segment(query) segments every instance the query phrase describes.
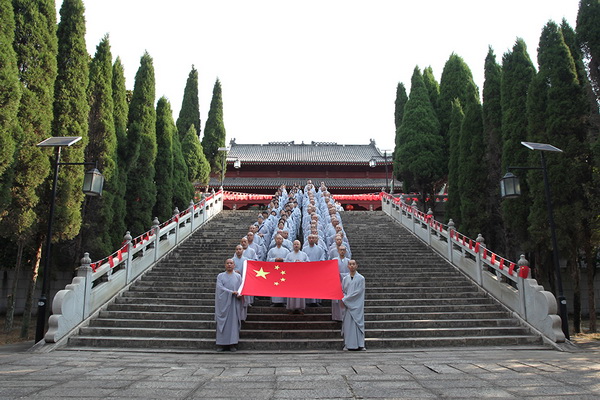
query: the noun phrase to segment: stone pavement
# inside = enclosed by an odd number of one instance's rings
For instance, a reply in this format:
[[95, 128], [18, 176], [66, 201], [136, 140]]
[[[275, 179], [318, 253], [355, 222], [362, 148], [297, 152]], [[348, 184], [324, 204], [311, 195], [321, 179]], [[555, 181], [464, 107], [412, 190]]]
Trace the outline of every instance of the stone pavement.
[[600, 350], [597, 346], [565, 352], [536, 347], [522, 348], [460, 348], [369, 351], [365, 352], [315, 351], [277, 353], [239, 352], [235, 353], [191, 352], [182, 353], [150, 351], [78, 350], [61, 349], [48, 353], [28, 352], [26, 346], [0, 346], [0, 399], [30, 398], [35, 399], [136, 399], [211, 399], [226, 398], [249, 399], [376, 399], [461, 398], [600, 399]]

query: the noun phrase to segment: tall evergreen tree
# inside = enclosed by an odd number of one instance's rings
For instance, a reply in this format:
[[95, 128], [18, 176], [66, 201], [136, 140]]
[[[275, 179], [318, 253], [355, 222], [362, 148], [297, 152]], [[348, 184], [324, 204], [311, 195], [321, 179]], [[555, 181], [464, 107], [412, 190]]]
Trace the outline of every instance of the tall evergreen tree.
[[224, 174], [223, 167], [223, 158], [227, 156], [223, 152], [219, 152], [217, 148], [225, 146], [226, 133], [224, 124], [223, 113], [223, 105], [221, 84], [218, 78], [215, 83], [204, 134], [202, 141], [202, 145], [206, 158], [210, 164], [212, 173]]
[[174, 187], [173, 176], [173, 138], [177, 134], [175, 124], [173, 120], [171, 107], [169, 102], [165, 97], [161, 97], [157, 104], [156, 134], [157, 148], [158, 149], [155, 163], [156, 173], [157, 197], [153, 215], [159, 218], [160, 221], [168, 220], [173, 214], [173, 191]]
[[[57, 65], [56, 11], [54, 1], [44, 0], [33, 2], [25, 0], [13, 0], [15, 21], [14, 30], [14, 48], [17, 58], [17, 68], [22, 94], [18, 110], [18, 121], [21, 129], [17, 130], [15, 159], [13, 169], [14, 179], [11, 189], [10, 202], [6, 209], [6, 214], [11, 216], [1, 220], [0, 234], [17, 242], [16, 276], [18, 276], [22, 261], [25, 246], [31, 244], [31, 238], [39, 234], [38, 215], [36, 208], [39, 201], [38, 190], [50, 172], [50, 166], [48, 155], [35, 145], [47, 138], [51, 128], [53, 115], [52, 107]], [[38, 264], [34, 261], [30, 283], [30, 289], [36, 285]], [[7, 312], [7, 322], [10, 315], [12, 304]]]
[[0, 64], [0, 221], [3, 218], [9, 195], [8, 189], [12, 183], [12, 164], [14, 159], [15, 143], [15, 132], [19, 127], [17, 116], [21, 97], [21, 88], [19, 82], [17, 66], [17, 57], [13, 47], [15, 24], [13, 9], [11, 0], [0, 0], [0, 58], [4, 62]]
[[398, 178], [398, 151], [400, 138], [399, 137], [399, 129], [402, 123], [404, 112], [404, 108], [408, 98], [404, 84], [401, 81], [397, 86], [396, 94], [395, 107], [394, 117], [395, 123], [395, 146], [393, 156], [394, 165], [393, 166], [393, 176]]
[[85, 204], [85, 215], [82, 233], [82, 249], [97, 259], [111, 253], [114, 249], [111, 228], [114, 217], [113, 204], [115, 196], [115, 186], [120, 184], [116, 179], [118, 175], [117, 146], [117, 140], [115, 130], [113, 94], [112, 89], [112, 56], [108, 37], [106, 35], [97, 46], [95, 55], [90, 65], [90, 81], [88, 91], [88, 97], [90, 106], [89, 121], [89, 141], [85, 154], [86, 162], [96, 162], [105, 179], [102, 197], [87, 200]]
[[[504, 174], [509, 166], [522, 166], [528, 155], [528, 150], [521, 145], [521, 141], [527, 141], [528, 120], [526, 110], [527, 97], [530, 85], [535, 73], [535, 68], [528, 54], [525, 42], [519, 38], [515, 43], [511, 51], [504, 54], [502, 63], [501, 101], [502, 120], [501, 124], [503, 147], [501, 173]], [[502, 202], [502, 212], [505, 229], [506, 255], [514, 259], [526, 250], [525, 244], [528, 236], [526, 222], [529, 211], [530, 198], [526, 180], [521, 178], [521, 197]]]
[[[552, 144], [563, 150], [564, 154], [548, 155], [548, 175], [553, 189], [552, 196], [559, 254], [566, 262], [576, 285], [578, 281], [578, 269], [577, 260], [579, 245], [584, 239], [581, 234], [583, 230], [583, 219], [589, 216], [584, 210], [586, 204], [584, 194], [581, 189], [591, 178], [587, 164], [589, 157], [589, 146], [587, 140], [587, 130], [584, 124], [587, 108], [584, 91], [578, 79], [576, 64], [562, 34], [560, 27], [555, 22], [550, 22], [543, 28], [538, 49], [539, 74], [534, 78], [535, 90], [530, 91], [528, 114], [530, 118], [530, 137], [532, 141]], [[528, 181], [533, 195], [533, 202], [529, 216], [529, 230], [535, 245], [547, 254], [551, 254], [551, 242], [548, 236], [548, 228], [547, 216], [537, 210], [544, 209], [546, 200], [539, 174], [530, 173]], [[574, 312], [578, 316], [580, 312], [579, 297], [575, 287]], [[530, 154], [530, 162], [539, 161], [539, 154]]]
[[[58, 43], [58, 54], [57, 61], [58, 73], [55, 83], [54, 112], [53, 127], [52, 131], [54, 136], [79, 136], [83, 139], [76, 145], [61, 154], [61, 161], [79, 163], [84, 161], [84, 150], [88, 142], [88, 129], [89, 107], [86, 94], [89, 80], [89, 56], [86, 49], [84, 7], [82, 0], [64, 0], [60, 11], [61, 19], [57, 29]], [[82, 223], [81, 210], [84, 195], [81, 189], [83, 184], [84, 170], [83, 166], [70, 166], [60, 170], [56, 200], [54, 227], [55, 236], [57, 240], [72, 239], [78, 234]]]
[[210, 174], [210, 166], [204, 155], [203, 149], [196, 132], [195, 126], [191, 125], [183, 137], [181, 142], [182, 154], [188, 167], [188, 177], [191, 183], [197, 182], [200, 185], [205, 185], [208, 183]]
[[155, 97], [155, 81], [153, 61], [147, 52], [142, 56], [139, 69], [136, 74], [133, 93], [129, 109], [127, 135], [130, 152], [128, 156], [128, 169], [129, 173], [126, 194], [127, 208], [126, 221], [128, 228], [134, 236], [142, 233], [150, 228], [153, 218], [152, 213], [156, 201], [155, 166], [155, 160], [157, 151], [156, 136], [156, 111], [154, 107]]
[[486, 240], [488, 247], [496, 249], [504, 249], [505, 245], [502, 225], [501, 202], [498, 184], [502, 176], [501, 160], [502, 152], [502, 118], [501, 95], [502, 67], [496, 62], [496, 57], [491, 46], [485, 60], [485, 78], [483, 90], [483, 120], [484, 138], [486, 150], [484, 166], [487, 171], [487, 181], [486, 185], [488, 222], [486, 228], [481, 232]]
[[192, 68], [189, 74], [184, 91], [182, 103], [178, 119], [177, 120], [177, 130], [179, 134], [180, 140], [182, 143], [185, 135], [192, 125], [196, 126], [197, 136], [200, 137], [201, 133], [201, 125], [199, 105], [198, 80], [198, 72], [192, 64]]
[[429, 95], [430, 100], [438, 118], [439, 118], [439, 105], [440, 87], [434, 76], [433, 71], [431, 66], [428, 67], [423, 70], [423, 79]]
[[451, 138], [449, 145], [448, 176], [448, 188], [447, 186], [448, 199], [445, 212], [447, 220], [453, 219], [456, 227], [460, 227], [461, 211], [461, 198], [459, 186], [459, 158], [460, 152], [459, 143], [460, 133], [464, 118], [464, 113], [459, 99], [457, 98], [452, 101], [452, 107], [451, 118], [447, 137]]
[[127, 166], [128, 168], [127, 157], [128, 153], [127, 132], [127, 125], [129, 106], [127, 99], [127, 92], [125, 82], [124, 69], [119, 57], [117, 57], [113, 65], [112, 84], [112, 89], [114, 108], [113, 116], [114, 120], [115, 134], [117, 142], [117, 165], [115, 180], [113, 187], [114, 196], [113, 205], [113, 220], [111, 224], [111, 230], [113, 247], [121, 243], [126, 232], [127, 228], [125, 220], [126, 214]]
[[[452, 102], [457, 97], [465, 111], [470, 104], [480, 104], [478, 89], [473, 80], [472, 73], [467, 65], [461, 57], [453, 53], [449, 58], [444, 67], [440, 82], [440, 89], [438, 111], [438, 118], [441, 126], [440, 133], [444, 140], [444, 154], [448, 154], [451, 140], [448, 133], [451, 116]], [[449, 158], [445, 158], [446, 165]], [[449, 185], [453, 184], [449, 181]], [[448, 171], [446, 166], [445, 171]]]
[[[433, 200], [434, 184], [443, 174], [443, 167], [439, 162], [442, 158], [442, 139], [439, 135], [439, 124], [422, 78], [420, 70], [416, 66], [411, 81], [411, 92], [405, 107], [403, 122], [400, 128], [400, 142], [398, 150], [399, 166], [399, 173], [405, 184], [405, 190], [415, 190], [421, 192], [424, 205], [427, 197]], [[431, 206], [432, 200], [429, 204], [425, 204]]]
[[576, 28], [578, 41], [587, 59], [590, 79], [596, 98], [596, 108], [600, 102], [600, 23], [600, 3], [596, 0], [581, 0], [577, 17], [577, 24]]
[[483, 232], [484, 228], [489, 221], [486, 211], [487, 197], [481, 194], [487, 190], [487, 171], [485, 167], [485, 156], [486, 150], [483, 129], [482, 107], [478, 104], [472, 103], [467, 106], [460, 133], [459, 145], [458, 187], [460, 195], [461, 216], [460, 225], [460, 230], [470, 237], [474, 237]]
[[185, 209], [189, 204], [190, 200], [192, 200], [194, 195], [194, 188], [188, 177], [188, 168], [183, 155], [179, 138], [179, 135], [174, 135], [173, 140], [173, 205], [181, 210]]

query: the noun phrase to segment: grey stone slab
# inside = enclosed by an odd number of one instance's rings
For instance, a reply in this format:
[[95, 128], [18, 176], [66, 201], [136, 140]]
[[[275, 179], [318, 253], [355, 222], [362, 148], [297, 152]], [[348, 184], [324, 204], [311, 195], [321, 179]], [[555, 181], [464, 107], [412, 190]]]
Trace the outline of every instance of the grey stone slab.
[[356, 374], [361, 375], [371, 375], [384, 374], [384, 373], [381, 369], [374, 365], [353, 365], [353, 368], [356, 372]]
[[475, 399], [492, 398], [500, 398], [504, 399], [517, 398], [516, 396], [504, 390], [497, 388], [482, 388], [484, 387], [476, 388], [451, 387], [449, 388], [436, 390], [436, 393], [441, 397], [447, 398], [464, 399], [471, 398]]
[[[301, 368], [297, 367], [276, 367], [275, 371], [275, 375], [300, 375], [303, 373], [302, 372]], [[327, 369], [329, 372], [329, 367]]]
[[272, 399], [275, 392], [273, 389], [250, 389], [247, 391], [234, 390], [204, 389], [200, 389], [192, 394], [189, 398], [196, 400], [204, 400], [209, 399], [213, 400], [222, 399], [245, 399], [257, 400]]
[[457, 388], [479, 388], [486, 387], [490, 386], [490, 382], [478, 379], [471, 377], [466, 377], [462, 376], [457, 378], [451, 379], [444, 378], [444, 379], [437, 378], [435, 379], [427, 379], [417, 380], [422, 387], [426, 387], [432, 389]]
[[352, 367], [348, 366], [325, 366], [326, 370], [328, 374], [333, 375], [338, 375], [353, 376], [357, 375], [357, 371]]
[[353, 395], [349, 389], [350, 388], [333, 388], [323, 387], [316, 389], [278, 389], [274, 394], [274, 399], [320, 399], [343, 398], [352, 398]]
[[179, 389], [157, 388], [129, 388], [124, 390], [119, 391], [116, 395], [123, 398], [134, 398], [157, 399], [170, 399], [183, 398], [187, 397], [190, 393], [190, 389]]
[[202, 384], [202, 389], [212, 389], [237, 390], [237, 391], [241, 390], [245, 391], [247, 389], [275, 389], [276, 385], [275, 381], [267, 382], [269, 381], [245, 382], [241, 383], [237, 382], [227, 382], [213, 381], [209, 381]]
[[389, 399], [406, 399], [437, 398], [439, 397], [435, 394], [425, 389], [404, 389], [400, 390], [396, 389], [381, 389], [376, 387], [354, 391], [355, 398], [376, 399], [376, 398]]
[[585, 394], [590, 394], [589, 390], [580, 386], [570, 385], [549, 386], [545, 385], [528, 385], [526, 386], [516, 386], [505, 389], [518, 396], [538, 396], [542, 395], [557, 396], [577, 396]]
[[303, 376], [304, 375], [320, 375], [327, 374], [327, 369], [323, 366], [316, 366], [312, 365], [314, 366], [302, 366], [301, 368]]
[[384, 390], [393, 389], [403, 390], [406, 389], [423, 389], [423, 386], [419, 382], [412, 380], [411, 381], [403, 380], [397, 381], [393, 380], [389, 380], [359, 381], [348, 380], [348, 383], [354, 391], [369, 390], [375, 387], [379, 389], [386, 389]]
[[50, 397], [55, 396], [78, 398], [96, 398], [100, 399], [111, 395], [118, 391], [120, 396], [122, 391], [114, 388], [109, 389], [105, 388], [80, 388], [58, 387], [54, 387], [44, 390], [42, 390], [36, 393], [36, 397], [38, 396], [43, 397], [48, 396]]
[[251, 368], [248, 373], [250, 375], [275, 375], [276, 369], [277, 368], [271, 367], [260, 367], [256, 368]]

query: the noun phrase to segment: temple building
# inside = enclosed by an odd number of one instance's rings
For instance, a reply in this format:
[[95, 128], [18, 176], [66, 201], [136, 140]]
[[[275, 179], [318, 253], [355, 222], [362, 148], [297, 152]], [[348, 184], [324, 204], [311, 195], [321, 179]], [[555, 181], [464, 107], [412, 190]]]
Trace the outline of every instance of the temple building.
[[[209, 186], [216, 189], [222, 186], [226, 192], [246, 201], [233, 202], [228, 199], [225, 203], [226, 208], [244, 208], [254, 205], [267, 204], [263, 201], [252, 201], [246, 194], [273, 195], [279, 186], [283, 184], [290, 186], [296, 183], [303, 187], [309, 179], [318, 187], [323, 181], [334, 197], [347, 208], [370, 209], [381, 207], [378, 194], [383, 190], [388, 192], [400, 189], [400, 182], [393, 179], [393, 162], [391, 152], [381, 152], [372, 139], [368, 145], [348, 145], [326, 142], [294, 143], [296, 142], [272, 142], [265, 144], [237, 144], [234, 138], [230, 143], [226, 160], [226, 172], [224, 177], [218, 176], [211, 177]], [[267, 196], [252, 196], [258, 199]], [[373, 194], [377, 195], [375, 200]]]

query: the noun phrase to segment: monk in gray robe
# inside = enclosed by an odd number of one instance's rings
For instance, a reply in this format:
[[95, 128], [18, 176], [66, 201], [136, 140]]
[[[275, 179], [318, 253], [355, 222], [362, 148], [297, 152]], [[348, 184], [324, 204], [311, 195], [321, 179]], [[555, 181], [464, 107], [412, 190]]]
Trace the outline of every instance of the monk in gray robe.
[[216, 345], [219, 346], [216, 351], [222, 351], [227, 349], [231, 351], [237, 351], [237, 346], [241, 324], [242, 305], [241, 298], [237, 291], [241, 285], [242, 279], [241, 275], [234, 271], [234, 261], [228, 258], [225, 262], [225, 271], [221, 273], [217, 276], [215, 296]]
[[342, 289], [344, 296], [342, 300], [345, 310], [342, 325], [342, 335], [344, 338], [345, 350], [365, 350], [365, 334], [364, 311], [365, 280], [363, 276], [357, 272], [358, 265], [355, 260], [350, 260], [348, 264], [349, 274], [345, 275], [342, 281]]
[[[280, 258], [282, 262], [290, 251], [282, 246], [283, 241], [283, 237], [277, 233], [275, 240], [276, 246], [270, 249], [267, 255], [267, 261], [273, 262], [279, 260]], [[287, 301], [286, 298], [280, 297], [271, 297], [272, 306], [278, 306], [280, 307], [285, 305]]]
[[[293, 251], [289, 252], [283, 262], [308, 262], [309, 259], [306, 253], [301, 250], [301, 244], [299, 240], [294, 240], [293, 245]], [[303, 315], [306, 305], [306, 300], [303, 298], [288, 298], [287, 303], [287, 309], [295, 313], [302, 313]]]
[[[346, 249], [344, 245], [343, 245], [338, 248], [339, 256], [332, 259], [337, 260], [338, 264], [338, 270], [340, 274], [340, 283], [345, 275], [345, 274], [349, 273], [348, 265], [349, 259], [345, 257], [345, 253]], [[332, 320], [339, 321], [343, 321], [343, 303], [339, 300], [331, 300]]]

